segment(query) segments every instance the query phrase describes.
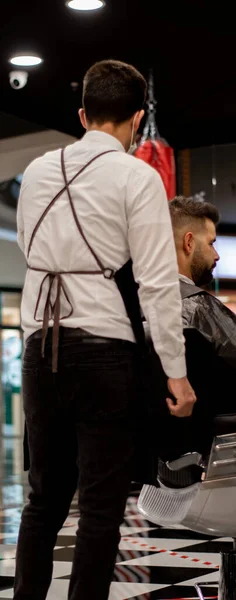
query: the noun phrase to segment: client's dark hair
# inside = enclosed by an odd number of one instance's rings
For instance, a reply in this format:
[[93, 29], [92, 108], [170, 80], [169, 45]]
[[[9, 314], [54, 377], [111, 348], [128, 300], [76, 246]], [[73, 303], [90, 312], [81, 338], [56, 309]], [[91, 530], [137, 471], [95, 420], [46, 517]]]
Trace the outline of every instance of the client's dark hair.
[[83, 85], [83, 104], [88, 122], [95, 122], [101, 125], [106, 122], [111, 122], [119, 124], [131, 118], [134, 113], [142, 109], [146, 99], [147, 85], [146, 81], [139, 71], [131, 65], [119, 61], [111, 60], [104, 60], [93, 65], [87, 72], [84, 78]]
[[218, 209], [212, 203], [198, 201], [190, 198], [186, 198], [182, 196], [178, 196], [168, 203], [169, 205], [173, 229], [178, 229], [192, 221], [198, 222], [203, 224], [206, 219], [211, 220], [215, 225], [219, 224], [220, 216]]

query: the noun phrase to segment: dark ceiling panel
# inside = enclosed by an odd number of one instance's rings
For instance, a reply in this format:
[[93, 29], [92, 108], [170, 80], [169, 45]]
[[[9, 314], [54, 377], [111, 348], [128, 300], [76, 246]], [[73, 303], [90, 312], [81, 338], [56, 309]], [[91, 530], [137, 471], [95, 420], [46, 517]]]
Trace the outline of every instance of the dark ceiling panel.
[[4, 138], [8, 138], [23, 135], [33, 133], [41, 131], [46, 129], [44, 127], [14, 116], [14, 114], [8, 114], [0, 112], [0, 139]]
[[[176, 2], [164, 2], [137, 0], [106, 0], [106, 7], [100, 11], [84, 13], [69, 10], [65, 5], [65, 0], [42, 0], [38, 2], [13, 0], [1, 6], [0, 45], [0, 110], [30, 122], [38, 123], [42, 127], [52, 128], [80, 137], [82, 133], [77, 114], [81, 101], [82, 78], [87, 68], [95, 61], [106, 58], [114, 58], [134, 63], [146, 77], [151, 66], [154, 70], [158, 114], [157, 119], [161, 134], [177, 147], [236, 141], [236, 62], [234, 58], [236, 44], [234, 8], [228, 1], [224, 4], [205, 0], [180, 0]], [[13, 53], [24, 52], [38, 52], [45, 60], [41, 66], [31, 69], [27, 86], [19, 91], [11, 90], [8, 80], [9, 65], [7, 60]], [[79, 83], [78, 92], [73, 92], [70, 85], [73, 80]]]

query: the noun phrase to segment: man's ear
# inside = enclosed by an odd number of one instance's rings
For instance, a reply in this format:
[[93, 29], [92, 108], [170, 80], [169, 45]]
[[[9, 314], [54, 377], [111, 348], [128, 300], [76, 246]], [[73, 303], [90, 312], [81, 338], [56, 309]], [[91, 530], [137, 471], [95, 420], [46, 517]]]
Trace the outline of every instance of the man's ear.
[[81, 123], [85, 130], [86, 129], [87, 131], [87, 123], [86, 119], [85, 110], [82, 108], [80, 108], [78, 112]]
[[192, 232], [188, 232], [184, 235], [183, 242], [183, 249], [185, 253], [189, 256], [193, 251], [195, 246], [195, 242], [194, 237]]
[[144, 109], [140, 111], [138, 111], [129, 119], [131, 130], [133, 127], [133, 131], [137, 134], [141, 121], [145, 113]]
[[137, 114], [136, 120], [135, 118], [135, 128], [134, 128], [137, 133], [138, 130], [142, 119], [143, 119], [145, 112], [146, 111], [142, 110]]

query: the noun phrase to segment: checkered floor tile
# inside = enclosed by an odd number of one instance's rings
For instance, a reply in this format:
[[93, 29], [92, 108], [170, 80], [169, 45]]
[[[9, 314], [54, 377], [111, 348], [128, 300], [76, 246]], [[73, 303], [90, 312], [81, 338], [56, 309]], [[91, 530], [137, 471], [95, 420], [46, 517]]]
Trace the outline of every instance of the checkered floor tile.
[[[208, 581], [212, 584], [205, 589], [206, 598], [217, 598], [217, 593], [216, 583], [218, 579], [220, 557], [218, 552], [231, 548], [232, 544], [231, 539], [222, 539], [200, 535], [183, 528], [161, 528], [146, 521], [137, 511], [137, 499], [134, 495], [128, 499], [124, 521], [121, 527], [121, 539], [109, 600], [159, 600], [185, 598], [197, 598], [194, 588], [194, 582]], [[54, 561], [53, 580], [48, 595], [48, 600], [66, 600], [75, 543], [75, 534], [79, 516], [76, 501], [72, 505], [70, 514], [59, 534], [54, 552]], [[13, 584], [14, 578], [16, 545], [20, 519], [20, 508], [1, 509], [0, 516], [0, 599], [13, 598]]]

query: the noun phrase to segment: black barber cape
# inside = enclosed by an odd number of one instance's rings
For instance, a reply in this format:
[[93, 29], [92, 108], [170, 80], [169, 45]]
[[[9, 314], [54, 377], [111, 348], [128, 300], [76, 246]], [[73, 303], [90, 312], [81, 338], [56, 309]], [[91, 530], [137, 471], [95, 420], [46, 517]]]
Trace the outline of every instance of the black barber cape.
[[217, 356], [222, 358], [232, 368], [236, 369], [236, 315], [230, 310], [219, 300], [215, 296], [196, 286], [180, 281], [180, 287], [182, 299], [183, 312], [182, 312], [184, 328], [194, 328], [200, 332], [206, 340], [208, 340]]

